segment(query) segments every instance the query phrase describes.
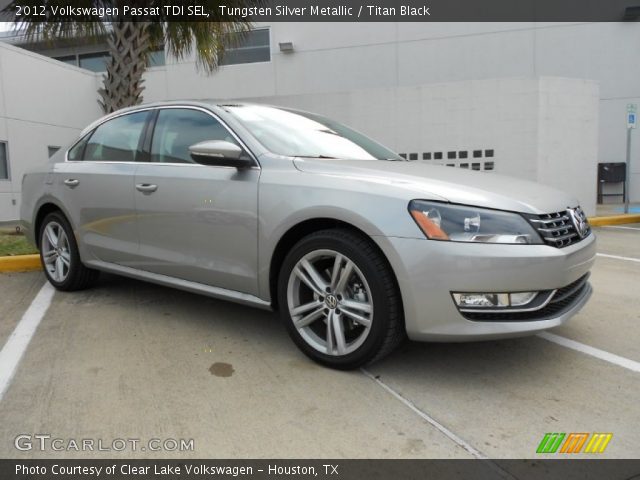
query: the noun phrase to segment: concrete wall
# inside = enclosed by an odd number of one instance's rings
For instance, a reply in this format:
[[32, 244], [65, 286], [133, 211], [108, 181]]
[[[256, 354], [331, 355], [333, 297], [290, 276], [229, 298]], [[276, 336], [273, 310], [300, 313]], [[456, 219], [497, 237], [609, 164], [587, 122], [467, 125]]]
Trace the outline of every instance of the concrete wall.
[[[149, 69], [146, 75], [145, 101], [196, 98], [259, 98], [272, 103], [296, 102], [314, 95], [323, 101], [312, 102], [308, 109], [324, 111], [368, 132], [403, 153], [447, 152], [451, 149], [495, 149], [495, 169], [554, 184], [556, 171], [570, 175], [583, 202], [590, 202], [587, 190], [595, 192], [594, 153], [596, 162], [624, 161], [625, 149], [624, 115], [627, 103], [640, 103], [640, 63], [634, 60], [634, 47], [640, 43], [640, 23], [633, 22], [608, 24], [480, 23], [282, 23], [270, 24], [271, 62], [225, 66], [209, 76], [196, 72], [194, 59], [167, 59], [167, 66]], [[46, 145], [63, 144], [100, 113], [95, 98], [100, 76], [0, 44], [0, 85], [3, 95], [0, 101], [0, 141], [10, 136], [9, 153], [12, 166], [12, 182], [0, 182], [0, 220], [15, 216], [16, 206], [10, 205], [18, 193], [21, 174], [27, 164], [46, 158]], [[632, 200], [640, 202], [640, 138], [634, 131], [632, 182]], [[417, 114], [415, 99], [408, 93], [413, 89], [430, 98]], [[394, 112], [388, 123], [366, 121], [375, 113]], [[279, 51], [278, 42], [294, 42], [294, 53], [284, 54]], [[597, 116], [593, 116], [593, 100], [596, 90], [593, 80], [600, 88]], [[375, 90], [382, 94], [373, 100], [368, 92]], [[551, 77], [586, 79], [590, 81], [563, 80]], [[581, 156], [581, 163], [563, 159]], [[402, 120], [404, 130], [393, 127]]]
[[537, 181], [570, 192], [579, 198], [583, 205], [587, 215], [595, 215], [597, 167], [599, 142], [598, 138], [599, 124], [599, 88], [596, 82], [556, 78], [541, 77], [539, 86], [537, 149]]
[[[625, 115], [627, 103], [640, 103], [640, 66], [635, 53], [640, 42], [640, 24], [636, 22], [620, 23], [278, 23], [271, 25], [272, 62], [222, 67], [215, 75], [193, 74], [195, 66], [192, 57], [178, 63], [167, 58], [167, 67], [154, 69], [147, 76], [146, 99], [277, 97], [283, 95], [310, 94], [351, 91], [362, 89], [411, 86], [506, 77], [511, 78], [563, 77], [593, 80], [600, 84], [598, 162], [619, 162], [625, 159]], [[635, 132], [632, 156], [632, 200], [640, 202], [640, 133]], [[289, 54], [279, 53], [278, 42], [293, 42], [295, 51]], [[590, 180], [596, 189], [595, 177]]]
[[6, 141], [10, 166], [10, 180], [0, 180], [0, 221], [13, 220], [19, 217], [20, 192], [22, 176], [26, 169], [38, 163], [47, 161], [48, 155], [48, 146], [65, 146], [91, 121], [100, 116], [100, 110], [96, 101], [97, 77], [93, 74], [0, 42], [0, 141]]

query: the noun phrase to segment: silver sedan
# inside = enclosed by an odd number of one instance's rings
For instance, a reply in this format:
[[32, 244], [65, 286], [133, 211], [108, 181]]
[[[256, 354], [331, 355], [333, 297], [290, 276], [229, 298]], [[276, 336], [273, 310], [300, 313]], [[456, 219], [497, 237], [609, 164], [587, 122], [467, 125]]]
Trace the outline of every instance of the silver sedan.
[[587, 279], [595, 256], [595, 238], [576, 199], [541, 185], [487, 173], [429, 165], [422, 161], [407, 161], [383, 146], [344, 125], [315, 114], [262, 105], [191, 102], [149, 104], [120, 111], [91, 124], [70, 147], [55, 154], [49, 163], [24, 175], [21, 212], [23, 225], [39, 248], [46, 277], [58, 290], [78, 290], [92, 285], [102, 270], [279, 312], [295, 344], [312, 359], [334, 368], [351, 369], [384, 357], [405, 338], [428, 341], [462, 341], [519, 336], [558, 326], [577, 313], [592, 293]]

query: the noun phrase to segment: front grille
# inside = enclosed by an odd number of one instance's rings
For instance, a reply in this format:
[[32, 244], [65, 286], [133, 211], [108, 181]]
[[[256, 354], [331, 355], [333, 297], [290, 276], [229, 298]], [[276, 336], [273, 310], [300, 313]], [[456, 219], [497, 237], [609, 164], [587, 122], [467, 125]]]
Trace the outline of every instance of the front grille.
[[577, 243], [590, 234], [590, 228], [586, 216], [580, 207], [573, 209], [568, 209], [564, 211], [539, 215], [526, 215], [527, 219], [541, 236], [548, 245], [561, 248]]
[[499, 313], [477, 312], [460, 312], [464, 317], [470, 320], [479, 321], [490, 321], [494, 322], [507, 321], [530, 321], [545, 320], [559, 316], [571, 308], [587, 287], [587, 282], [589, 275], [588, 273], [579, 279], [564, 287], [557, 289], [549, 303], [544, 307], [538, 310], [527, 312]]

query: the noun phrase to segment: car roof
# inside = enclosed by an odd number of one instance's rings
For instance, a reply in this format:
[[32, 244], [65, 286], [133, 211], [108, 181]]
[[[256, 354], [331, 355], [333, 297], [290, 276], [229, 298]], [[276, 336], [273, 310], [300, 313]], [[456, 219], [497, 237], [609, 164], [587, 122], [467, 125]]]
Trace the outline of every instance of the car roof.
[[294, 109], [287, 107], [275, 105], [250, 102], [238, 101], [230, 99], [225, 100], [205, 99], [197, 100], [179, 100], [152, 102], [124, 108], [103, 116], [93, 122], [82, 130], [80, 136], [84, 136], [88, 132], [92, 130], [101, 124], [111, 119], [124, 114], [141, 110], [157, 108], [169, 106], [192, 106], [206, 108], [215, 110], [230, 106], [259, 106], [276, 108], [293, 112], [308, 113], [301, 110]]

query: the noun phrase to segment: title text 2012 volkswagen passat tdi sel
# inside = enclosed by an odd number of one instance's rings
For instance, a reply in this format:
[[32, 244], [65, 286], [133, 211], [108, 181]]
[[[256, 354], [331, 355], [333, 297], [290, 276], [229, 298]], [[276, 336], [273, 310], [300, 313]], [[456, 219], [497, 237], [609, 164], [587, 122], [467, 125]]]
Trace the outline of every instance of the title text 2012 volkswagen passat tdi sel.
[[59, 290], [79, 290], [92, 284], [101, 270], [260, 307], [278, 309], [293, 340], [305, 354], [323, 364], [347, 370], [378, 359], [389, 353], [404, 337], [429, 341], [461, 341], [518, 336], [558, 326], [578, 312], [592, 293], [587, 279], [595, 254], [595, 239], [576, 200], [554, 189], [497, 175], [410, 162], [363, 135], [339, 123], [314, 114], [260, 105], [186, 102], [147, 105], [120, 111], [91, 124], [71, 147], [55, 154], [46, 166], [26, 174], [23, 184], [22, 222], [40, 251], [46, 277]]

